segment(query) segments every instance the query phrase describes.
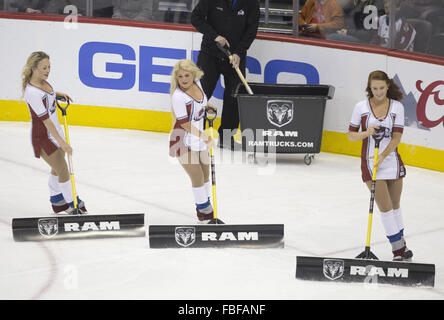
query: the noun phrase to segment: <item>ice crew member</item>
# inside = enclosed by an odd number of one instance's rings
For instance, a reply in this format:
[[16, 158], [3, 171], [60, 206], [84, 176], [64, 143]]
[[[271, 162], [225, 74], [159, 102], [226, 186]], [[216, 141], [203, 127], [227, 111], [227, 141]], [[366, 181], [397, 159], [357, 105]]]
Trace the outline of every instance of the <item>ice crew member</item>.
[[[221, 122], [219, 129], [219, 146], [234, 149], [234, 141], [233, 136], [239, 124], [239, 118], [237, 100], [231, 95], [240, 81], [234, 67], [238, 67], [245, 76], [246, 53], [256, 36], [258, 28], [260, 13], [258, 0], [200, 0], [192, 12], [191, 23], [203, 35], [200, 52], [197, 61], [197, 66], [205, 73], [201, 81], [206, 96], [210, 99], [221, 73], [224, 77], [225, 86]], [[216, 42], [228, 48], [233, 55], [232, 66], [224, 53], [216, 46]]]
[[[31, 141], [34, 152], [36, 158], [42, 158], [51, 168], [48, 183], [50, 195], [50, 200], [54, 213], [60, 213], [64, 211], [70, 214], [74, 213], [74, 202], [72, 188], [67, 164], [65, 158], [65, 153], [72, 154], [73, 151], [70, 145], [66, 143], [65, 136], [60, 124], [57, 116], [56, 97], [61, 96], [67, 101], [73, 101], [67, 94], [60, 92], [56, 92], [47, 80], [50, 72], [50, 63], [49, 56], [44, 52], [38, 51], [32, 53], [28, 58], [22, 74], [22, 83], [23, 97], [29, 109], [31, 117]], [[77, 197], [78, 207], [83, 214], [87, 212], [83, 201]]]
[[362, 179], [371, 190], [375, 142], [370, 136], [377, 134], [381, 135], [382, 139], [380, 143], [377, 167], [375, 194], [375, 200], [381, 214], [381, 220], [392, 249], [394, 261], [412, 260], [413, 252], [406, 247], [406, 242], [404, 238], [404, 226], [400, 204], [403, 182], [406, 172], [404, 165], [398, 150], [404, 128], [404, 105], [400, 102], [404, 96], [392, 78], [391, 80], [384, 71], [376, 70], [369, 74], [367, 85], [367, 99], [360, 101], [355, 105], [350, 122], [348, 134], [349, 140], [354, 141], [362, 140], [361, 163]]

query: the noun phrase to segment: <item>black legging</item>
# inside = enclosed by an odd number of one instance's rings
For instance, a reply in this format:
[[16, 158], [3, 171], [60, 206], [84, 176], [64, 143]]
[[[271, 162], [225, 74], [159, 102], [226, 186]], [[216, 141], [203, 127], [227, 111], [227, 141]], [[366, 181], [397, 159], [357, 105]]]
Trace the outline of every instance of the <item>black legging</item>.
[[[219, 136], [222, 137], [224, 129], [229, 129], [231, 132], [239, 127], [239, 116], [237, 99], [232, 96], [235, 89], [240, 82], [240, 80], [235, 70], [229, 62], [228, 58], [222, 59], [210, 55], [204, 52], [200, 52], [197, 61], [197, 66], [205, 73], [201, 80], [202, 87], [208, 99], [211, 97], [221, 74], [224, 76], [225, 90], [224, 89], [223, 108], [221, 121], [221, 125], [219, 128]], [[244, 76], [245, 74], [245, 58], [242, 58], [239, 67]]]

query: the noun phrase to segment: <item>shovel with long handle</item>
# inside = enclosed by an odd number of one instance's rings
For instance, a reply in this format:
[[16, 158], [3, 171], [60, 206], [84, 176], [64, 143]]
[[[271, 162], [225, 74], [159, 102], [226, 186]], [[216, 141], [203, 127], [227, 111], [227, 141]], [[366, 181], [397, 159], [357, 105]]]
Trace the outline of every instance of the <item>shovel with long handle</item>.
[[[370, 245], [372, 225], [373, 211], [374, 207], [375, 193], [375, 189], [377, 169], [376, 164], [378, 160], [379, 148], [379, 144], [383, 137], [383, 133], [378, 135], [374, 135], [372, 136], [375, 141], [374, 159], [373, 164], [371, 191], [368, 222], [366, 242], [365, 250], [359, 254], [356, 258], [369, 259], [379, 259], [370, 251]], [[378, 132], [381, 128], [377, 130]], [[384, 128], [381, 129], [384, 130]]]
[[[61, 110], [64, 121], [64, 128], [66, 140], [67, 144], [70, 145], [70, 141], [69, 136], [67, 120], [67, 108], [68, 108], [70, 104], [69, 99], [65, 99], [65, 98], [61, 96], [57, 96], [56, 99], [56, 103], [59, 109]], [[68, 154], [68, 166], [71, 184], [72, 188], [73, 198], [74, 210], [73, 214], [81, 214], [81, 212], [78, 207], [78, 203], [76, 190], [75, 183], [73, 165], [72, 159], [72, 155]], [[64, 108], [59, 104], [58, 100], [65, 100], [67, 104]]]

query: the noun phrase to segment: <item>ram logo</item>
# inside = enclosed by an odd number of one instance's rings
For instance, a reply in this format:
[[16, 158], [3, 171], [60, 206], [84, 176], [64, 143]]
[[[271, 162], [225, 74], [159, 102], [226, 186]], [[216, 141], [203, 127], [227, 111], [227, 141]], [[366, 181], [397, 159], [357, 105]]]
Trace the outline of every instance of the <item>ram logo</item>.
[[350, 269], [350, 275], [372, 276], [387, 277], [408, 278], [409, 276], [409, 270], [406, 268], [387, 268], [385, 271], [382, 267], [378, 267], [369, 265], [367, 266], [351, 266]]
[[38, 229], [40, 234], [45, 237], [50, 238], [58, 234], [58, 222], [57, 218], [48, 218], [44, 219], [39, 219], [38, 222]]
[[77, 222], [71, 223], [64, 223], [64, 231], [67, 232], [78, 232], [99, 231], [103, 231], [120, 230], [120, 225], [119, 221], [101, 221], [97, 224], [96, 222], [84, 222], [83, 224], [75, 223]]
[[223, 232], [219, 234], [215, 232], [202, 232], [202, 241], [257, 241], [259, 240], [259, 236], [258, 232], [237, 232], [237, 236], [232, 232]]
[[343, 260], [331, 259], [324, 259], [323, 264], [323, 272], [325, 277], [331, 280], [335, 280], [340, 278], [343, 276], [344, 272], [344, 262]]
[[195, 242], [196, 237], [195, 228], [193, 227], [176, 227], [175, 232], [175, 237], [176, 241], [180, 246], [187, 247], [191, 245]]
[[278, 127], [283, 127], [289, 123], [293, 120], [294, 110], [294, 106], [293, 101], [287, 100], [267, 100], [267, 117], [270, 123]]

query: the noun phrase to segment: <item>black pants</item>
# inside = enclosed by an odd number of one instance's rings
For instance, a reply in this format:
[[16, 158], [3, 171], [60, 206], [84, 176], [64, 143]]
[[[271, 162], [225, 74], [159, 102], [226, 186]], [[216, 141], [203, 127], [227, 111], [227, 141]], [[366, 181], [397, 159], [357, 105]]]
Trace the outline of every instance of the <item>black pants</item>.
[[[197, 62], [197, 65], [204, 73], [201, 83], [204, 91], [208, 99], [209, 100], [212, 95], [218, 80], [221, 74], [224, 76], [225, 87], [223, 101], [223, 108], [221, 120], [221, 125], [219, 129], [219, 134], [220, 140], [223, 140], [223, 130], [228, 129], [232, 132], [231, 136], [234, 134], [233, 129], [237, 129], [239, 124], [239, 116], [237, 99], [232, 96], [238, 84], [241, 82], [238, 75], [227, 58], [221, 59], [200, 51]], [[245, 75], [245, 58], [242, 58], [239, 67], [243, 75]]]

